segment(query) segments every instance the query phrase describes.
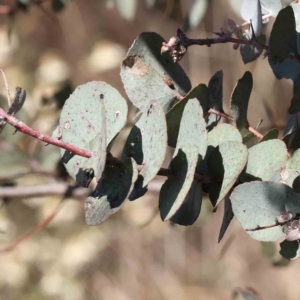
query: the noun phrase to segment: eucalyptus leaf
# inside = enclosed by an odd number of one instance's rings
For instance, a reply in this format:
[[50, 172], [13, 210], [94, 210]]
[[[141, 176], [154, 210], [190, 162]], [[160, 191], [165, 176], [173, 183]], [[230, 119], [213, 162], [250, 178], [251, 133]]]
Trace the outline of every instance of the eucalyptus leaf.
[[208, 110], [209, 94], [208, 88], [204, 84], [200, 84], [190, 91], [185, 97], [185, 98], [178, 103], [167, 113], [166, 117], [168, 132], [168, 145], [175, 148], [176, 146], [180, 125], [184, 109], [186, 105], [190, 99], [197, 99], [202, 107], [203, 113], [200, 113], [199, 118], [199, 122], [203, 123], [202, 120], [204, 115], [206, 115]]
[[[280, 225], [276, 225], [276, 221], [282, 212], [288, 211], [292, 213], [300, 212], [300, 195], [296, 193], [288, 186], [286, 184], [270, 182], [263, 182], [253, 181], [253, 182], [242, 184], [235, 188], [230, 197], [234, 214], [246, 232], [254, 238], [254, 239], [262, 241], [275, 241], [280, 238], [285, 236]], [[258, 226], [265, 229], [257, 229]]]
[[230, 141], [221, 143], [218, 147], [214, 149], [208, 158], [208, 168], [215, 178], [222, 178], [222, 182], [220, 185], [220, 191], [216, 194], [214, 194], [215, 198], [211, 200], [215, 207], [223, 200], [235, 183], [237, 179], [247, 163], [248, 153], [246, 146], [239, 142], [234, 142]]
[[248, 71], [246, 71], [241, 79], [238, 80], [238, 82], [235, 87], [231, 97], [231, 109], [234, 119], [235, 119], [237, 128], [240, 130], [246, 126], [247, 122], [247, 115], [248, 105], [251, 93], [253, 86], [253, 81], [252, 74]]
[[148, 184], [156, 175], [163, 163], [166, 154], [167, 144], [167, 129], [165, 117], [163, 109], [159, 102], [152, 100], [147, 109], [132, 129], [125, 144], [123, 154], [123, 161], [129, 157], [131, 157], [140, 165], [144, 165], [139, 175], [139, 178], [136, 183], [135, 189], [145, 188]]
[[298, 53], [297, 48], [296, 24], [295, 20], [295, 16], [292, 7], [288, 6], [281, 10], [277, 16], [271, 32], [270, 39], [270, 55], [269, 53], [270, 58], [275, 64], [283, 62], [291, 53]]
[[65, 142], [76, 146], [83, 149], [92, 151], [96, 154], [91, 158], [87, 158], [72, 154], [68, 151], [61, 149], [62, 160], [69, 174], [82, 186], [87, 186], [94, 176], [99, 180], [104, 166], [106, 154], [106, 148], [115, 136], [124, 126], [126, 122], [128, 109], [126, 101], [119, 93], [116, 89], [103, 82], [93, 81], [77, 87], [74, 92], [65, 103], [61, 113], [59, 125], [61, 136], [59, 137], [54, 133], [55, 138], [60, 138]]
[[86, 199], [85, 206], [85, 216], [87, 225], [96, 226], [103, 222], [112, 214], [118, 211], [132, 190], [134, 183], [137, 180], [138, 174], [137, 166], [133, 159], [130, 158], [123, 163], [116, 159], [110, 156], [108, 156], [103, 175], [92, 194]]
[[162, 106], [166, 114], [178, 100], [178, 93], [183, 96], [187, 94], [191, 88], [191, 84], [189, 79], [179, 64], [173, 62], [169, 53], [161, 54], [161, 47], [164, 40], [159, 34], [152, 32], [144, 32], [138, 36], [129, 50], [121, 66], [121, 77], [127, 94], [132, 103], [143, 112], [146, 110], [152, 100], [158, 101]]
[[276, 140], [271, 140], [260, 143], [248, 149], [249, 154], [248, 158], [248, 162], [245, 171], [241, 176], [241, 181], [247, 181], [250, 176], [251, 181], [254, 178], [260, 179], [264, 181], [269, 180], [276, 170], [280, 168], [285, 166], [287, 161], [287, 150], [284, 142], [274, 139]]

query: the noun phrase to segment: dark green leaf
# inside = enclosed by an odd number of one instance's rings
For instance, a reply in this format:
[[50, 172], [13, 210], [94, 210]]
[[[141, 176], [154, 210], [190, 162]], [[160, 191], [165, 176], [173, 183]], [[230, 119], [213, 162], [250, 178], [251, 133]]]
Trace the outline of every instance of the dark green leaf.
[[175, 214], [183, 204], [190, 189], [194, 178], [195, 169], [198, 161], [198, 149], [193, 145], [186, 145], [181, 148], [176, 150], [173, 156], [170, 166], [171, 171], [173, 172], [174, 176], [168, 178], [162, 186], [159, 197], [159, 207], [162, 220], [166, 221], [175, 215]]
[[287, 259], [292, 260], [299, 258], [300, 254], [300, 242], [299, 240], [291, 241], [284, 240], [284, 241], [280, 243], [280, 253], [283, 257]]
[[228, 195], [227, 195], [224, 200], [224, 212], [222, 224], [220, 230], [218, 240], [218, 244], [221, 241], [230, 223], [234, 216], [230, 199]]
[[194, 180], [188, 193], [183, 203], [177, 211], [170, 220], [172, 222], [177, 224], [186, 226], [191, 225], [196, 221], [199, 215], [201, 210], [202, 198], [202, 188], [201, 183], [198, 182]]
[[112, 157], [108, 157], [102, 177], [92, 194], [86, 199], [85, 206], [85, 216], [87, 225], [97, 226], [108, 218], [112, 214], [119, 210], [121, 206], [128, 196], [132, 189], [138, 175], [137, 166], [133, 159], [128, 159], [123, 163]]
[[233, 186], [242, 171], [247, 163], [248, 153], [246, 146], [239, 142], [234, 142], [230, 141], [221, 143], [218, 147], [214, 149], [208, 158], [208, 168], [211, 174], [217, 178], [223, 179], [219, 193], [217, 193], [216, 198], [211, 200], [215, 207], [223, 200]]
[[[214, 76], [211, 79], [208, 86], [209, 92], [210, 94], [209, 109], [213, 109], [219, 112], [223, 112], [223, 71], [221, 70], [217, 72], [216, 72]], [[221, 117], [215, 114], [210, 114], [208, 117], [207, 124], [207, 128], [210, 130], [218, 124], [221, 118]]]
[[266, 141], [274, 139], [278, 139], [279, 134], [279, 130], [275, 128], [266, 133], [262, 139], [261, 138], [260, 143]]
[[246, 125], [247, 121], [247, 113], [249, 100], [253, 85], [253, 81], [252, 74], [248, 71], [246, 71], [241, 79], [239, 79], [237, 84], [236, 85], [232, 94], [231, 101], [231, 109], [234, 119], [235, 119], [237, 128], [240, 130]]
[[[258, 58], [261, 54], [263, 50], [261, 47], [256, 47], [252, 45], [241, 45], [240, 48], [240, 52], [244, 63], [246, 64], [251, 62]], [[266, 44], [266, 36], [263, 34], [262, 34], [256, 38], [262, 44]]]
[[294, 115], [290, 115], [289, 118], [287, 125], [285, 128], [283, 135], [282, 140], [286, 141], [286, 137], [290, 136], [291, 134], [295, 132], [298, 126], [298, 118], [296, 114], [292, 114]]
[[271, 32], [270, 39], [270, 53], [269, 55], [271, 60], [275, 63], [281, 63], [292, 53], [297, 53], [297, 44], [296, 27], [295, 16], [292, 7], [288, 6], [281, 10], [277, 16]]

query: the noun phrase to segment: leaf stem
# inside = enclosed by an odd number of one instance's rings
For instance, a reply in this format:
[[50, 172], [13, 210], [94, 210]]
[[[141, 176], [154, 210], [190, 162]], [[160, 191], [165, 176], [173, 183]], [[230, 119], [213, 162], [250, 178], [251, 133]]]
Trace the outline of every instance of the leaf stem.
[[[213, 109], [210, 109], [208, 112], [212, 114], [215, 114], [220, 116], [228, 120], [233, 122], [235, 121], [234, 118], [224, 113], [219, 112]], [[264, 138], [263, 137], [263, 135], [257, 131], [257, 130], [252, 127], [247, 123], [245, 127], [247, 129], [251, 132], [257, 137], [260, 139]]]

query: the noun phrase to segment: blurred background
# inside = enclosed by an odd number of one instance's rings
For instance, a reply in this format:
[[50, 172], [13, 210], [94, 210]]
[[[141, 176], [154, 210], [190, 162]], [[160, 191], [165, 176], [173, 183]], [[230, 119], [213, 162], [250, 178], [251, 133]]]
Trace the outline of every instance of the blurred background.
[[[77, 199], [68, 198], [63, 202], [53, 220], [43, 229], [13, 249], [7, 248], [50, 216], [62, 200], [62, 196], [47, 196], [31, 198], [13, 197], [2, 197], [0, 213], [0, 247], [8, 251], [0, 253], [0, 299], [13, 299], [134, 300], [235, 299], [234, 290], [238, 287], [255, 289], [264, 300], [300, 299], [300, 287], [297, 274], [300, 270], [300, 261], [287, 262], [278, 256], [278, 244], [263, 244], [250, 238], [234, 219], [220, 244], [217, 242], [223, 215], [223, 206], [214, 214], [209, 201], [204, 201], [199, 219], [190, 227], [182, 227], [162, 222], [158, 212], [158, 193], [165, 178], [157, 178], [151, 183], [148, 194], [134, 202], [127, 201], [119, 211], [98, 227], [88, 227], [84, 220], [84, 197]], [[213, 31], [220, 31], [221, 27], [227, 28], [227, 19], [232, 19], [238, 24], [242, 24], [238, 6], [240, 1], [220, 0], [198, 1], [198, 14], [193, 0], [150, 0], [130, 1], [78, 0], [70, 2], [61, 10], [54, 12], [50, 1], [27, 7], [28, 0], [19, 2], [20, 7], [16, 9], [16, 1], [0, 0], [0, 68], [5, 71], [12, 96], [17, 85], [27, 89], [27, 100], [18, 118], [40, 132], [51, 135], [56, 126], [63, 103], [78, 85], [94, 80], [104, 81], [116, 88], [127, 99], [120, 77], [120, 65], [134, 39], [143, 31], [155, 31], [167, 40], [176, 34], [177, 28], [185, 29], [188, 36], [192, 38], [214, 37]], [[223, 96], [225, 112], [230, 113], [228, 106], [232, 89], [247, 69], [253, 73], [254, 85], [249, 106], [248, 118], [253, 128], [262, 119], [264, 120], [259, 130], [263, 134], [275, 127], [283, 130], [287, 120], [287, 111], [292, 95], [292, 82], [287, 80], [276, 80], [267, 61], [260, 57], [253, 63], [244, 65], [238, 51], [234, 50], [232, 44], [221, 44], [208, 47], [192, 46], [180, 63], [194, 86], [200, 83], [207, 84], [212, 75], [219, 70], [224, 70]], [[0, 186], [20, 188], [30, 185], [34, 191], [37, 186], [57, 182], [59, 150], [16, 132], [7, 125], [2, 133], [0, 141]], [[135, 109], [131, 105], [127, 124], [111, 151], [119, 157], [132, 124]], [[4, 81], [0, 78], [1, 106], [6, 108], [6, 92]], [[273, 20], [264, 26], [265, 33], [269, 36]]]

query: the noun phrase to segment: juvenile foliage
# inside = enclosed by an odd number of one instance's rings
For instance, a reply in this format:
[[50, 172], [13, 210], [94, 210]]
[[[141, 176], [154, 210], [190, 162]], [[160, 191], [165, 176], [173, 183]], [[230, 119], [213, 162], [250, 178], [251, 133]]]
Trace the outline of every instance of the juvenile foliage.
[[[199, 216], [204, 195], [208, 194], [214, 211], [224, 199], [225, 211], [219, 235], [220, 242], [233, 217], [237, 218], [244, 230], [256, 240], [273, 242], [279, 239], [285, 239], [281, 244], [281, 256], [295, 260], [300, 254], [300, 150], [298, 121], [296, 113], [300, 112], [300, 56], [298, 52], [299, 38], [300, 3], [283, 8], [279, 0], [243, 1], [241, 14], [248, 26], [239, 26], [232, 20], [228, 20], [229, 28], [216, 32], [217, 38], [199, 39], [189, 39], [179, 28], [176, 35], [167, 42], [158, 34], [151, 32], [141, 33], [133, 43], [121, 65], [121, 76], [128, 98], [138, 110], [139, 115], [126, 140], [121, 159], [112, 156], [110, 152], [116, 137], [127, 121], [128, 104], [119, 92], [106, 83], [94, 81], [79, 86], [65, 103], [61, 113], [59, 125], [53, 135], [55, 139], [78, 147], [81, 152], [61, 149], [61, 156], [68, 172], [80, 186], [88, 187], [94, 177], [98, 184], [85, 203], [87, 225], [98, 225], [119, 209], [126, 199], [134, 200], [146, 194], [148, 184], [157, 174], [167, 177], [160, 190], [158, 206], [162, 220], [182, 225], [192, 225]], [[247, 70], [241, 77], [232, 92], [230, 107], [232, 117], [223, 111], [223, 76], [227, 76], [221, 69], [207, 83], [201, 83], [192, 88], [188, 77], [178, 63], [191, 45], [210, 46], [217, 43], [233, 43], [236, 50], [241, 45], [240, 54], [245, 64], [258, 58], [264, 50], [274, 74], [278, 79], [285, 78], [292, 79], [294, 84], [294, 94], [289, 110], [291, 115], [281, 140], [276, 127], [263, 135], [249, 124], [247, 112], [253, 86], [252, 74]], [[0, 108], [1, 126], [8, 122], [18, 130], [23, 128], [12, 115], [23, 105], [24, 100], [13, 103], [8, 114]], [[187, 26], [191, 29], [201, 18], [204, 8], [200, 8], [200, 1], [195, 1], [194, 6], [199, 11], [190, 12]], [[276, 18], [269, 39], [269, 45], [265, 44], [265, 24], [271, 16]], [[168, 168], [161, 167], [166, 157], [167, 146], [172, 147], [174, 152]], [[125, 18], [131, 18], [134, 9], [134, 0], [130, 11], [126, 12]], [[257, 137], [256, 144], [248, 149], [247, 142]], [[221, 118], [227, 119], [233, 124], [220, 124]], [[122, 0], [117, 2], [120, 10]]]

